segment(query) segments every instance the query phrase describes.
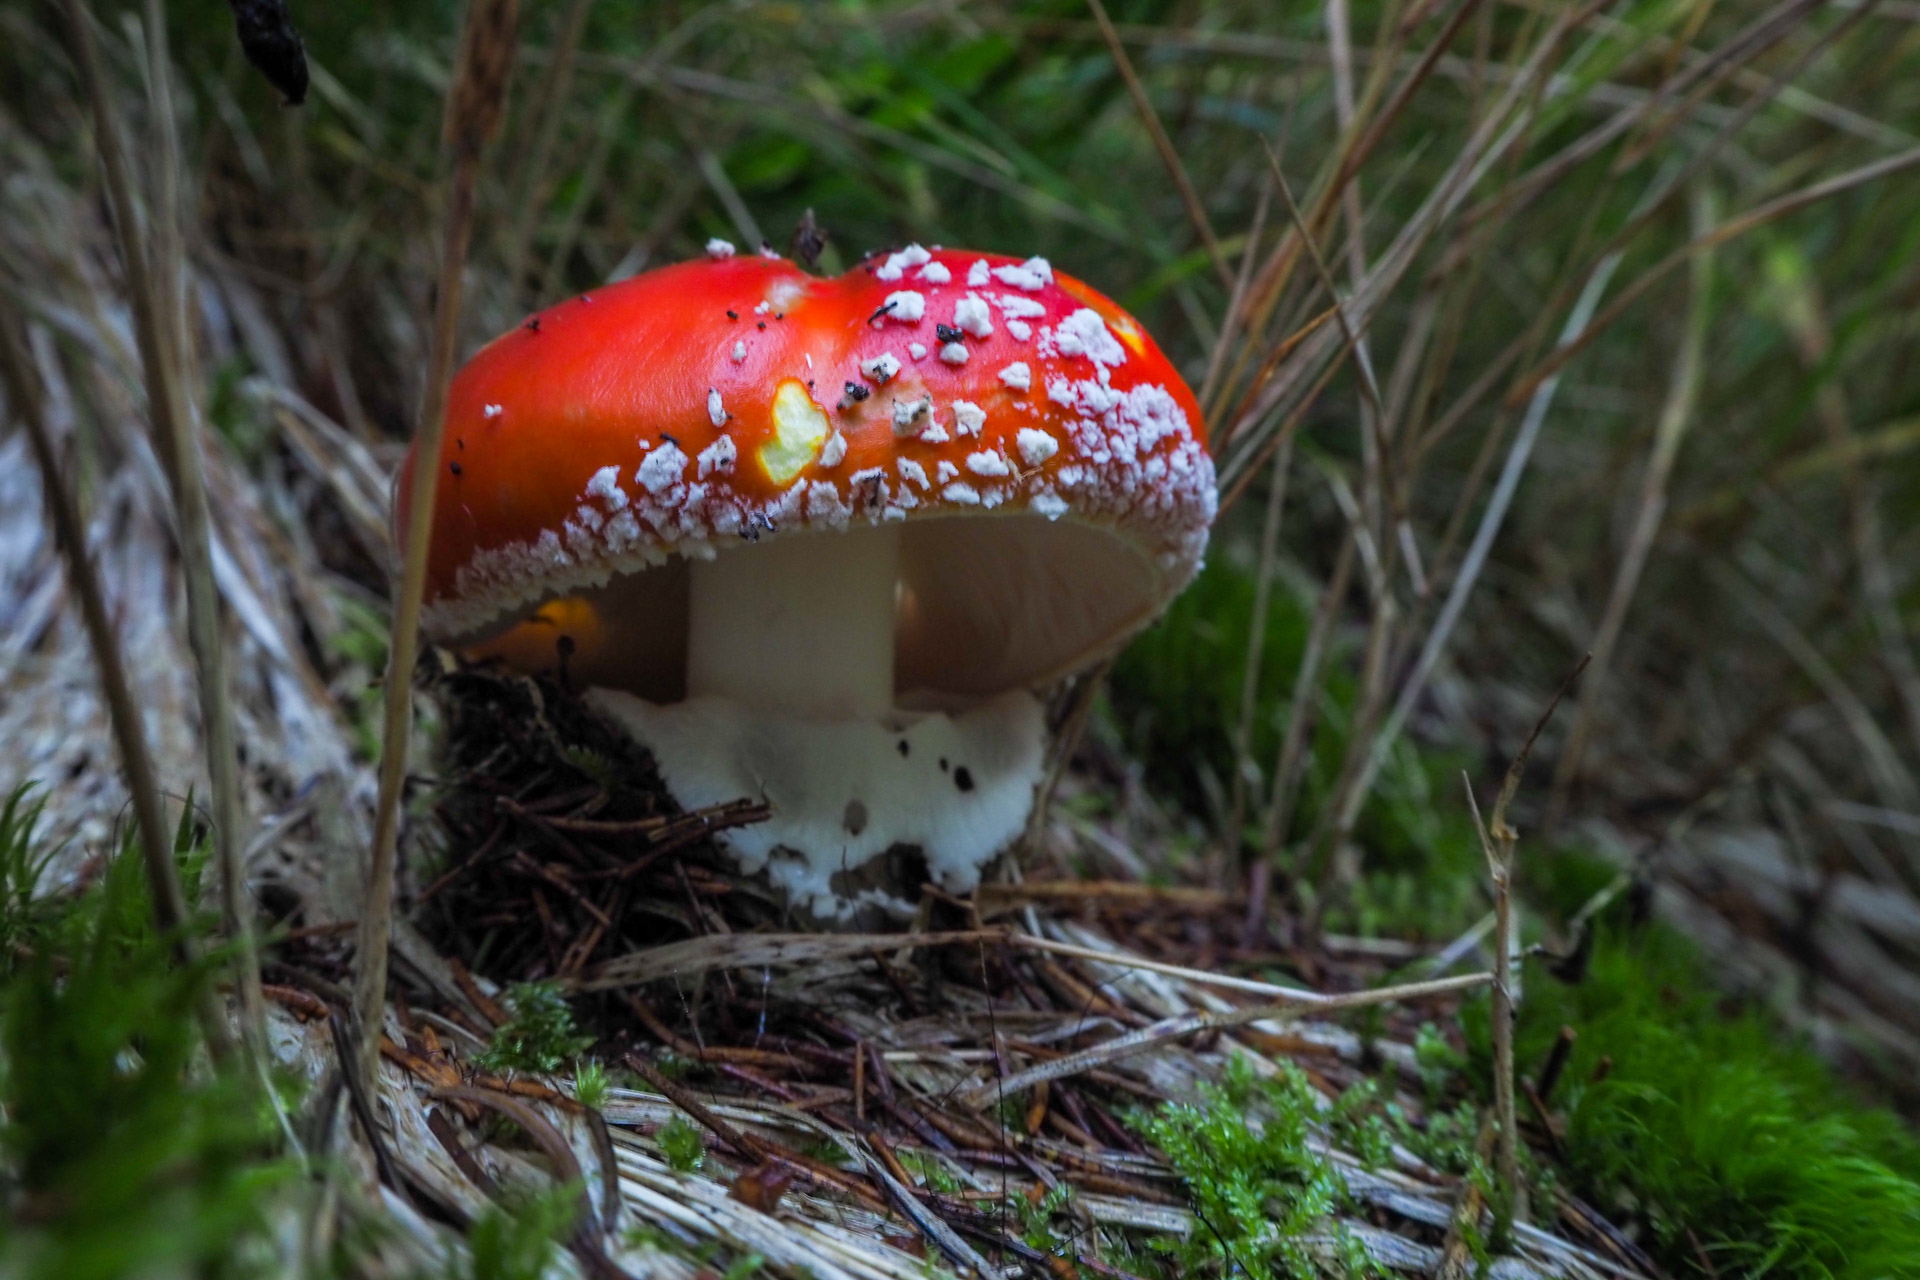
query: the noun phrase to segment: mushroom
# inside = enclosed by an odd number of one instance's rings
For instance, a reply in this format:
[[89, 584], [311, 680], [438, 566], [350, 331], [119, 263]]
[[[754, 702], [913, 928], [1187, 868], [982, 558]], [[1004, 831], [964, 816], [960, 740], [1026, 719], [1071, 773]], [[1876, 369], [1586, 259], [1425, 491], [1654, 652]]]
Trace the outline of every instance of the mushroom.
[[690, 808], [750, 795], [769, 801], [771, 819], [717, 837], [746, 873], [758, 872], [813, 915], [845, 918], [861, 906], [906, 910], [901, 898], [845, 875], [900, 846], [918, 850], [933, 881], [963, 893], [1025, 825], [1043, 766], [1045, 727], [1035, 691], [1108, 655], [1155, 617], [1198, 569], [1215, 509], [1214, 473], [1194, 396], [1149, 336], [1119, 306], [1044, 262], [912, 246], [832, 279], [813, 278], [782, 259], [723, 255], [657, 270], [554, 306], [481, 350], [456, 377], [450, 393], [422, 622], [430, 638], [523, 671], [559, 673], [651, 752], [675, 801]]

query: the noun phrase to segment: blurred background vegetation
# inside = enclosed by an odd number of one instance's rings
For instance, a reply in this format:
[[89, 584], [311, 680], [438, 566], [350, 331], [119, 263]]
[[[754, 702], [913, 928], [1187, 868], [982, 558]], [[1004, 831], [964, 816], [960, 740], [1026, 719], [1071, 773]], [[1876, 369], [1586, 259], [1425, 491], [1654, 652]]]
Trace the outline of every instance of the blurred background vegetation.
[[[1529, 1044], [1571, 1017], [1610, 1026], [1624, 1068], [1630, 1027], [1668, 1019], [1683, 1041], [1718, 1025], [1716, 1008], [1645, 998], [1677, 982], [1749, 997], [1764, 1019], [1721, 1034], [1732, 1057], [1791, 1030], [1873, 1099], [1920, 1109], [1920, 460], [1920, 5], [1866, 0], [1328, 0], [1323, 4], [1181, 0], [1080, 4], [551, 1], [525, 4], [507, 121], [484, 174], [468, 282], [463, 354], [539, 305], [695, 253], [710, 236], [783, 248], [808, 210], [829, 233], [823, 272], [908, 240], [1043, 255], [1132, 309], [1204, 391], [1228, 504], [1201, 580], [1113, 668], [1084, 786], [1063, 800], [1152, 876], [1238, 886], [1263, 863], [1292, 915], [1338, 933], [1447, 942], [1489, 909], [1460, 775], [1486, 796], [1580, 656], [1594, 657], [1544, 733], [1516, 805], [1527, 940], [1600, 957], [1611, 1014], [1548, 987]], [[291, 631], [357, 762], [372, 752], [386, 585], [378, 477], [410, 435], [427, 357], [444, 162], [439, 125], [461, 5], [296, 4], [313, 71], [307, 103], [287, 108], [241, 59], [223, 2], [167, 5], [203, 411], [291, 557], [259, 571], [290, 599]], [[127, 341], [96, 301], [111, 271], [92, 138], [58, 25], [44, 5], [0, 6], [0, 274], [68, 366]], [[1631, 1185], [1633, 1142], [1661, 1123], [1618, 1097], [1577, 1132], [1596, 1185]], [[117, 392], [80, 389], [68, 443], [92, 500], [102, 500], [128, 445], [94, 421]], [[134, 136], [152, 136], [133, 13], [95, 9]], [[0, 593], [10, 688], [29, 685], [42, 626], [18, 559]], [[1877, 1112], [1844, 1156], [1920, 1178], [1914, 1147]], [[1798, 1057], [1764, 1114], [1789, 1118], [1833, 1086]], [[259, 811], [306, 785], [291, 752], [262, 751]], [[1852, 1275], [1822, 1244], [1734, 1265]], [[1704, 1069], [1667, 1042], [1636, 1081], [1655, 1093]], [[1623, 918], [1652, 912], [1691, 941], [1627, 942]], [[17, 776], [46, 779], [58, 828], [65, 781], [24, 749]], [[1717, 1203], [1677, 1177], [1662, 1193], [1702, 1214]], [[1760, 1141], [1747, 1131], [1698, 1139], [1716, 1150]], [[189, 752], [169, 764], [180, 790], [194, 779]]]

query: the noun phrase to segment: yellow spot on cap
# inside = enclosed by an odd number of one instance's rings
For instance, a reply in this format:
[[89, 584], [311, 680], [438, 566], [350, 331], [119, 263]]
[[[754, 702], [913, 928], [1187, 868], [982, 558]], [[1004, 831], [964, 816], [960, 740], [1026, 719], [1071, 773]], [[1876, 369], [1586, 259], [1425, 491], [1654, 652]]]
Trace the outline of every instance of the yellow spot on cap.
[[816, 458], [830, 433], [830, 422], [824, 410], [812, 400], [803, 383], [795, 379], [787, 379], [778, 384], [772, 408], [773, 438], [758, 451], [758, 458], [769, 477], [777, 486], [787, 486]]
[[1145, 352], [1144, 335], [1135, 322], [1129, 316], [1123, 315], [1105, 317], [1109, 325], [1118, 335], [1134, 355], [1144, 356]]

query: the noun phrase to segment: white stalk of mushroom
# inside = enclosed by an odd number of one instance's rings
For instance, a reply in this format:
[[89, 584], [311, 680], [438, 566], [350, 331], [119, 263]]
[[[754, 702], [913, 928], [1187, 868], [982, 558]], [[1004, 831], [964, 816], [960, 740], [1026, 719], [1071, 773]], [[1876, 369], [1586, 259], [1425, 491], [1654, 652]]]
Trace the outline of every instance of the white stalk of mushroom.
[[935, 881], [963, 890], [975, 884], [981, 868], [1022, 830], [1044, 763], [1044, 721], [1037, 701], [1018, 689], [959, 713], [905, 710], [894, 705], [894, 649], [900, 529], [893, 525], [845, 533], [775, 535], [691, 566], [686, 700], [660, 705], [621, 691], [599, 691], [589, 697], [651, 751], [676, 801], [691, 810], [752, 795], [767, 800], [768, 821], [730, 830], [722, 836], [747, 873], [766, 870], [772, 885], [817, 915], [849, 916], [859, 907], [909, 913], [912, 904], [875, 886], [849, 891], [838, 879], [896, 848], [917, 849]]

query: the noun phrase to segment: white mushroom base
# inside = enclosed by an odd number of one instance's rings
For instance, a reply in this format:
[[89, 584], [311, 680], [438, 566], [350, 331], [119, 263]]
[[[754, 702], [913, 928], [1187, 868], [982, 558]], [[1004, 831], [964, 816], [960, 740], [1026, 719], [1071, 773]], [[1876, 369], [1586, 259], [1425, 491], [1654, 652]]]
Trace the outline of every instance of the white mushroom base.
[[842, 893], [832, 881], [901, 845], [920, 850], [932, 881], [954, 893], [975, 889], [983, 869], [1022, 832], [1032, 807], [1045, 762], [1045, 722], [1040, 704], [1026, 692], [1012, 692], [958, 714], [895, 712], [892, 724], [863, 719], [808, 719], [756, 710], [710, 695], [659, 706], [622, 692], [596, 690], [587, 698], [651, 752], [675, 801], [689, 810], [746, 798], [764, 798], [772, 810], [768, 821], [721, 832], [715, 838], [747, 875], [766, 869], [771, 885], [818, 920], [845, 920], [867, 907], [909, 916], [913, 905], [879, 889]]

